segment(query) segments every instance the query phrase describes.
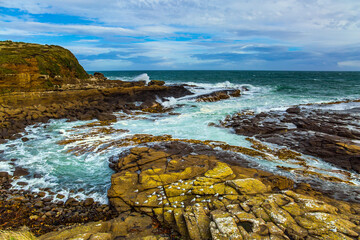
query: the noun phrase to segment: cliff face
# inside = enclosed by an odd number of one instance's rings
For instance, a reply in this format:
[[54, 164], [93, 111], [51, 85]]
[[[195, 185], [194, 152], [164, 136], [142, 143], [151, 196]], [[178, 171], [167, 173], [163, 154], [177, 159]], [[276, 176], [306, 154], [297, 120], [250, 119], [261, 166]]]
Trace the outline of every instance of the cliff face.
[[50, 90], [60, 88], [65, 84], [76, 84], [90, 77], [79, 63], [75, 57], [70, 51], [59, 46], [51, 45], [45, 45], [7, 41], [0, 41], [0, 93], [4, 93], [17, 91]]

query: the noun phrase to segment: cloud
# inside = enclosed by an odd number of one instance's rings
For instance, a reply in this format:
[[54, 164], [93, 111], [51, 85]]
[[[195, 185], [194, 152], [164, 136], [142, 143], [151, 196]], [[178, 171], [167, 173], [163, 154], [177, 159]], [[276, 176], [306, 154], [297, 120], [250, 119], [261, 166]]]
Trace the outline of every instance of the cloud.
[[0, 26], [0, 37], [45, 43], [59, 44], [69, 48], [89, 67], [94, 68], [98, 64], [99, 68], [124, 67], [140, 68], [145, 66], [171, 68], [197, 68], [209, 67], [226, 68], [257, 64], [259, 68], [270, 66], [275, 68], [286, 67], [290, 69], [327, 67], [331, 70], [344, 67], [358, 68], [356, 55], [360, 51], [352, 51], [359, 45], [360, 19], [360, 2], [356, 0], [337, 1], [333, 0], [199, 0], [85, 0], [64, 0], [60, 1], [36, 0], [18, 0], [14, 1], [0, 0]]
[[348, 61], [338, 62], [338, 66], [343, 67], [353, 67], [360, 68], [360, 60], [357, 60], [353, 61]]

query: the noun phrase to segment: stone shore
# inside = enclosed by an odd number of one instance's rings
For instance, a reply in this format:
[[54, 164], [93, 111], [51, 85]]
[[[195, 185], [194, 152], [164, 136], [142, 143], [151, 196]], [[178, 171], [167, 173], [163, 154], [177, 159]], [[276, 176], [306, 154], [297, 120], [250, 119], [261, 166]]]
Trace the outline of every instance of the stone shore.
[[[251, 112], [241, 112], [227, 117], [224, 121], [220, 122], [220, 126], [233, 129], [237, 134], [254, 137], [262, 141], [288, 147], [296, 151], [316, 157], [347, 170], [352, 170], [360, 173], [360, 126], [358, 123], [360, 119], [360, 105], [359, 101], [347, 101], [345, 102], [340, 102], [317, 105], [297, 106], [289, 108], [285, 111], [272, 111], [255, 114]], [[332, 110], [325, 107], [330, 106], [341, 105], [345, 106], [348, 104], [355, 104], [359, 105], [348, 110]]]
[[[103, 239], [107, 240], [120, 239], [203, 239], [360, 239], [360, 204], [336, 200], [316, 190], [309, 185], [264, 171], [252, 168], [253, 163], [241, 154], [269, 159], [271, 155], [284, 160], [294, 159], [307, 167], [301, 154], [285, 149], [272, 149], [253, 139], [248, 140], [253, 144], [252, 149], [207, 141], [176, 140], [169, 136], [135, 135], [126, 139], [109, 142], [107, 146], [122, 146], [140, 145], [111, 158], [110, 166], [116, 172], [111, 179], [111, 187], [108, 193], [109, 205], [95, 202], [90, 198], [82, 201], [72, 198], [63, 201], [63, 196], [46, 189], [38, 193], [21, 190], [10, 190], [13, 178], [29, 174], [19, 165], [13, 175], [0, 171], [0, 229], [16, 229], [25, 225], [40, 239], [79, 239], [88, 240]], [[156, 102], [156, 98], [180, 97], [192, 94], [183, 86], [165, 86], [163, 81], [152, 81], [147, 85], [143, 82], [128, 83], [119, 81], [109, 82], [103, 79], [103, 84], [97, 87], [89, 86], [82, 89], [78, 87], [62, 91], [15, 93], [3, 95], [0, 101], [0, 141], [18, 138], [26, 126], [51, 119], [88, 120], [96, 118], [101, 121], [93, 123], [98, 134], [109, 134], [116, 130], [108, 125], [117, 118], [112, 112], [122, 111], [130, 116], [129, 110], [140, 110], [146, 113], [163, 113], [169, 111]], [[360, 137], [356, 121], [360, 120], [357, 108], [350, 111], [330, 111], [299, 106], [282, 111], [256, 114], [246, 112], [227, 117], [220, 125], [234, 129], [238, 134], [252, 136], [264, 141], [288, 147], [300, 152], [316, 156], [346, 169], [359, 171], [359, 147], [357, 141]], [[212, 102], [240, 96], [240, 90], [229, 90], [196, 97], [199, 102]], [[74, 153], [81, 154], [89, 149], [85, 144], [68, 149]], [[75, 139], [66, 139], [58, 144], [69, 144], [86, 138], [86, 134]], [[332, 177], [325, 180], [342, 182]], [[0, 231], [0, 239], [4, 236]]]
[[14, 177], [5, 172], [0, 172], [0, 225], [2, 229], [17, 229], [26, 226], [34, 234], [38, 236], [45, 233], [76, 224], [102, 220], [108, 220], [115, 217], [119, 214], [107, 205], [96, 202], [91, 198], [81, 200], [74, 198], [67, 198], [64, 195], [53, 192], [49, 189], [44, 189], [40, 192], [32, 192], [28, 190], [18, 190], [10, 189], [12, 180], [18, 177], [18, 174]]
[[[112, 177], [112, 183], [108, 196], [111, 204], [121, 216], [109, 221], [93, 223], [62, 231], [49, 233], [40, 237], [40, 239], [150, 239], [288, 239], [358, 239], [360, 232], [360, 205], [332, 199], [313, 189], [307, 184], [296, 184], [288, 178], [246, 167], [247, 160], [236, 160], [205, 145], [176, 142], [170, 142], [149, 146], [135, 147], [113, 159], [114, 167], [117, 172]], [[160, 231], [158, 223], [163, 227]]]
[[[162, 99], [165, 97], [179, 97], [193, 94], [183, 86], [164, 86], [162, 81], [152, 81], [149, 85], [145, 85], [145, 82], [130, 82], [114, 81], [108, 80], [112, 83], [102, 82], [95, 88], [81, 89], [77, 88], [63, 91], [37, 92], [18, 92], [2, 95], [0, 99], [0, 142], [4, 142], [7, 139], [14, 139], [20, 137], [19, 132], [23, 131], [26, 126], [39, 122], [46, 122], [50, 119], [57, 119], [66, 118], [70, 120], [90, 120], [95, 118], [101, 121], [117, 119], [112, 113], [118, 111], [139, 110], [149, 108], [155, 104], [156, 97]], [[135, 105], [135, 101], [144, 103], [139, 106]]]

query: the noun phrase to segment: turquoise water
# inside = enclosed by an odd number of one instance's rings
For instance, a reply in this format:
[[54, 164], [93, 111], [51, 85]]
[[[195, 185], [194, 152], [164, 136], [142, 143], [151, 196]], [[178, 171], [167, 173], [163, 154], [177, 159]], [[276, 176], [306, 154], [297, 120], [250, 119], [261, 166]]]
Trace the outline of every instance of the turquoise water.
[[[157, 114], [143, 115], [141, 119], [135, 119], [119, 120], [111, 126], [116, 129], [124, 129], [130, 131], [126, 133], [115, 133], [109, 136], [95, 135], [87, 138], [80, 142], [63, 146], [56, 143], [60, 140], [77, 138], [77, 134], [95, 130], [90, 128], [74, 129], [73, 127], [89, 123], [79, 121], [70, 123], [65, 120], [53, 120], [47, 124], [40, 124], [36, 126], [29, 126], [23, 135], [32, 140], [24, 143], [19, 139], [0, 145], [0, 150], [5, 150], [1, 157], [7, 159], [17, 158], [16, 163], [27, 168], [32, 174], [37, 173], [43, 177], [34, 179], [27, 179], [30, 184], [27, 188], [37, 191], [44, 187], [48, 187], [67, 196], [77, 196], [82, 199], [88, 195], [106, 203], [106, 191], [110, 184], [110, 177], [113, 172], [108, 167], [107, 159], [125, 149], [112, 147], [100, 152], [95, 149], [78, 156], [68, 150], [76, 146], [82, 146], [89, 148], [102, 141], [103, 146], [113, 141], [134, 134], [171, 135], [175, 138], [222, 141], [232, 145], [250, 147], [244, 136], [235, 135], [231, 130], [209, 126], [208, 123], [215, 123], [240, 110], [249, 110], [257, 112], [268, 111], [275, 109], [285, 109], [292, 105], [307, 103], [324, 102], [360, 98], [360, 72], [278, 72], [256, 71], [120, 71], [117, 72], [102, 72], [110, 79], [116, 79], [128, 81], [137, 80], [163, 80], [168, 84], [188, 84], [193, 86], [188, 89], [196, 94], [201, 94], [228, 88], [249, 89], [239, 98], [232, 98], [224, 101], [211, 103], [198, 103], [188, 97], [178, 99], [170, 98], [160, 103], [168, 107], [177, 107], [174, 111], [180, 115]], [[276, 172], [276, 165], [286, 163], [275, 163], [257, 159], [251, 159], [262, 168]], [[0, 161], [0, 171], [13, 171], [14, 167], [7, 161]], [[310, 163], [314, 166], [327, 170], [336, 168], [321, 161]], [[358, 184], [359, 175], [353, 174], [353, 182]], [[86, 191], [76, 192], [82, 188]], [[71, 193], [71, 188], [76, 193]]]
[[272, 93], [288, 97], [302, 99], [310, 98], [320, 100], [332, 100], [348, 98], [356, 98], [359, 96], [360, 84], [360, 72], [314, 72], [284, 71], [145, 71], [105, 71], [104, 74], [110, 79], [132, 80], [145, 72], [151, 79], [162, 80], [171, 83], [200, 83], [215, 84], [228, 82], [232, 84], [249, 84], [258, 87], [263, 87], [271, 89]]

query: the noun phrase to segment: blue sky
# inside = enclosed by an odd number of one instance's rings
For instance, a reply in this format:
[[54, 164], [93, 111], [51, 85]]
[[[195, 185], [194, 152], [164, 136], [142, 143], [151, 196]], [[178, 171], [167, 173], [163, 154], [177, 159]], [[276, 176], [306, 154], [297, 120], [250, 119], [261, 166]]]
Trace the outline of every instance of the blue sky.
[[8, 40], [60, 45], [71, 50], [87, 70], [180, 70], [184, 69], [254, 70], [360, 70], [360, 1], [356, 0], [203, 0], [50, 0], [0, 0], [0, 40]]

